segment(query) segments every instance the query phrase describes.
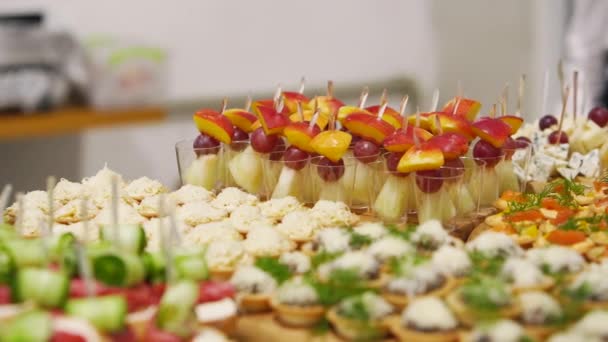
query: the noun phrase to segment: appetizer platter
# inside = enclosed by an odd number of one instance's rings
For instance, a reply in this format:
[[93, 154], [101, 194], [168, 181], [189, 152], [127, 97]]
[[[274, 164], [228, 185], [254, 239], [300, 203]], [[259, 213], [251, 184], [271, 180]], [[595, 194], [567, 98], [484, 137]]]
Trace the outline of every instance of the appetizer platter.
[[[376, 105], [367, 105], [368, 89], [363, 89], [357, 105], [346, 105], [333, 95], [333, 82], [328, 83], [327, 95], [305, 97], [303, 81], [298, 92], [278, 90], [272, 99], [248, 100], [243, 108], [202, 109], [193, 116], [199, 136], [175, 144], [182, 187], [173, 191], [158, 181], [145, 177], [129, 181], [107, 167], [79, 182], [49, 177], [46, 190], [19, 194], [9, 207], [10, 185], [0, 195], [3, 223], [0, 227], [0, 341], [306, 341], [325, 340], [478, 341], [596, 341], [608, 336], [608, 229], [608, 178], [601, 173], [606, 157], [608, 110], [594, 108], [586, 118], [567, 113], [570, 86], [563, 86], [561, 115], [526, 125], [520, 111], [526, 78], [521, 76], [517, 111], [509, 115], [506, 87], [499, 102], [481, 116], [481, 103], [459, 93], [440, 108], [437, 90], [427, 111], [407, 114], [408, 96], [403, 97], [397, 110], [390, 107], [386, 90]], [[577, 75], [573, 75], [572, 98], [576, 108]]]

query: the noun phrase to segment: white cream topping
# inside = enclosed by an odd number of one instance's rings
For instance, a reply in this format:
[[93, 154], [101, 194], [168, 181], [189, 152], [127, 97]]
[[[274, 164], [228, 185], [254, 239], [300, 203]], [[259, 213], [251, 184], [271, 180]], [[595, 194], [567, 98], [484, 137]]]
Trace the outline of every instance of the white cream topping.
[[302, 205], [296, 198], [291, 196], [275, 199], [271, 199], [258, 205], [261, 210], [261, 214], [271, 220], [277, 222], [283, 219], [283, 217], [289, 213], [301, 209]]
[[220, 220], [228, 216], [228, 214], [226, 210], [216, 208], [205, 202], [190, 202], [178, 208], [176, 213], [177, 219], [182, 221], [191, 226], [195, 226], [206, 223]]
[[578, 322], [573, 326], [573, 331], [583, 335], [588, 339], [595, 338], [602, 339], [608, 336], [608, 312], [596, 310], [588, 313]]
[[402, 314], [402, 321], [404, 326], [412, 325], [416, 328], [423, 330], [440, 330], [444, 331], [454, 329], [458, 326], [458, 322], [452, 312], [443, 301], [436, 297], [422, 297], [412, 300]]
[[431, 264], [423, 264], [413, 268], [405, 275], [391, 279], [387, 285], [387, 288], [390, 292], [403, 294], [411, 297], [429, 292], [434, 287], [441, 286], [445, 279], [438, 270]]
[[200, 201], [207, 202], [212, 200], [213, 196], [212, 192], [209, 191], [202, 187], [188, 184], [181, 187], [181, 188], [176, 191], [168, 195], [177, 205], [183, 205], [187, 203]]
[[368, 279], [377, 272], [379, 265], [378, 261], [370, 255], [361, 251], [356, 251], [354, 252], [348, 252], [330, 262], [321, 265], [318, 270], [320, 277], [325, 279], [329, 278], [332, 272], [339, 269], [344, 270], [353, 270], [357, 271], [360, 277], [364, 279]]
[[411, 237], [411, 241], [416, 244], [434, 249], [448, 242], [449, 240], [449, 235], [442, 225], [438, 220], [429, 220], [418, 226], [416, 230]]
[[379, 239], [387, 235], [388, 233], [387, 229], [385, 228], [383, 224], [376, 222], [364, 222], [353, 228], [354, 232], [361, 235], [365, 236], [373, 240]]
[[230, 298], [224, 298], [216, 301], [198, 304], [195, 308], [195, 312], [198, 322], [203, 324], [216, 322], [235, 316], [237, 313], [237, 306], [234, 300]]
[[547, 324], [549, 319], [556, 319], [562, 315], [562, 311], [560, 305], [553, 297], [546, 293], [538, 291], [532, 292], [525, 292], [520, 295], [519, 299], [522, 310], [522, 319], [525, 324], [540, 325]]
[[248, 205], [241, 205], [233, 210], [230, 216], [230, 221], [235, 228], [240, 232], [245, 234], [249, 232], [253, 227], [260, 226], [265, 226], [270, 227], [274, 224], [271, 220], [261, 215], [261, 211], [258, 206]]
[[220, 221], [216, 222], [212, 222], [199, 225], [187, 231], [183, 237], [183, 244], [186, 246], [200, 246], [216, 242], [216, 241], [235, 240], [242, 240], [242, 236], [226, 221]]
[[76, 182], [72, 182], [66, 179], [62, 178], [56, 185], [53, 191], [54, 199], [57, 203], [64, 204], [76, 199], [81, 199], [84, 195], [84, 197], [88, 197], [88, 195], [85, 191], [85, 187], [81, 184]]
[[130, 197], [137, 201], [140, 201], [147, 197], [167, 192], [167, 189], [159, 181], [150, 179], [150, 178], [144, 176], [134, 180], [125, 187], [126, 194]]
[[246, 240], [244, 242], [245, 250], [249, 253], [255, 256], [277, 256], [284, 252], [290, 251], [295, 248], [295, 244], [292, 242], [284, 235], [280, 232], [270, 227], [259, 226], [252, 229], [247, 236]]
[[274, 291], [277, 286], [275, 279], [263, 271], [253, 266], [242, 266], [237, 269], [230, 280], [230, 282], [239, 292], [250, 293], [263, 293], [268, 294]]
[[312, 305], [318, 303], [318, 296], [316, 290], [309, 284], [305, 282], [299, 277], [286, 282], [281, 286], [279, 288], [276, 296], [279, 302], [289, 305]]
[[318, 231], [315, 240], [319, 245], [319, 249], [331, 253], [342, 252], [348, 250], [350, 247], [350, 235], [345, 229], [335, 228], [329, 228]]
[[[118, 207], [118, 224], [142, 224], [147, 220], [137, 212], [137, 210], [125, 202], [120, 200]], [[101, 210], [97, 216], [95, 217], [94, 222], [99, 225], [108, 225], [113, 223], [111, 206], [108, 206]]]
[[239, 189], [234, 187], [230, 187], [223, 189], [221, 193], [210, 203], [216, 208], [225, 210], [231, 212], [238, 207], [246, 204], [250, 205], [254, 205], [258, 203], [258, 199], [254, 196]]
[[233, 240], [219, 240], [209, 244], [206, 253], [206, 260], [208, 265], [211, 269], [226, 268], [230, 269], [235, 267], [238, 264], [247, 258], [242, 242]]
[[604, 270], [600, 265], [595, 264], [591, 264], [589, 268], [577, 275], [571, 286], [573, 288], [579, 288], [585, 284], [590, 292], [591, 299], [598, 301], [608, 300], [608, 271]]
[[284, 253], [280, 256], [279, 261], [281, 263], [287, 265], [292, 272], [298, 274], [302, 274], [307, 272], [310, 270], [311, 264], [310, 257], [302, 252], [295, 251], [291, 252]]
[[493, 342], [520, 342], [521, 338], [525, 336], [523, 328], [518, 324], [510, 320], [503, 319], [503, 320], [498, 321], [489, 326], [481, 326], [474, 329], [471, 335], [472, 336], [471, 341], [481, 341], [484, 337]]
[[312, 239], [319, 227], [315, 220], [312, 220], [308, 210], [297, 210], [291, 212], [284, 216], [282, 222], [277, 225], [277, 229], [289, 237], [290, 239], [298, 241], [307, 241]]
[[406, 241], [397, 237], [387, 236], [376, 241], [371, 244], [368, 249], [368, 252], [379, 260], [381, 261], [385, 261], [391, 258], [399, 257], [413, 251], [413, 247]]
[[512, 256], [519, 256], [523, 254], [523, 250], [521, 248], [512, 238], [505, 234], [491, 231], [486, 231], [473, 240], [466, 243], [466, 250], [480, 252], [488, 256], [495, 256], [499, 255]]
[[528, 260], [521, 258], [509, 258], [502, 267], [502, 275], [513, 283], [514, 286], [519, 287], [529, 287], [538, 285], [543, 283], [547, 278], [537, 266]]
[[359, 221], [359, 217], [351, 212], [346, 204], [342, 202], [337, 202], [325, 200], [318, 200], [311, 210], [311, 216], [321, 227], [344, 226], [350, 226], [355, 224]]
[[472, 267], [472, 263], [467, 253], [460, 248], [448, 245], [444, 245], [434, 252], [431, 261], [434, 266], [443, 274], [457, 277], [462, 276], [468, 273]]
[[585, 266], [585, 260], [578, 252], [570, 248], [559, 246], [552, 246], [544, 248], [536, 248], [527, 251], [526, 258], [530, 260], [540, 267], [544, 266], [548, 267], [550, 271], [555, 273], [565, 271], [571, 273], [580, 271]]

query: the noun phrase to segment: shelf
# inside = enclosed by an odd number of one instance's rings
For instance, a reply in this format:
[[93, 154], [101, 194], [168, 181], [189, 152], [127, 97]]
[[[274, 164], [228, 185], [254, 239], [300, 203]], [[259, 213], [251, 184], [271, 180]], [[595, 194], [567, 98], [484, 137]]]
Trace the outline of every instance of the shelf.
[[46, 113], [39, 113], [24, 115], [14, 115], [6, 114], [0, 115], [0, 140], [13, 140], [58, 135], [76, 133], [93, 128], [119, 126], [162, 121], [166, 115], [166, 109], [155, 107], [150, 108], [121, 109], [113, 110], [99, 110], [87, 108], [68, 108]]

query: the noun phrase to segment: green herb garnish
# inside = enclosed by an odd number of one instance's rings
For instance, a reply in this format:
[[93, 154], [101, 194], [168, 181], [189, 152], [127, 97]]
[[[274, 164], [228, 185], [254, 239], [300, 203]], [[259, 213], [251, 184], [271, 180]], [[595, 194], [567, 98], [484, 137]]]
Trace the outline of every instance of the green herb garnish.
[[469, 256], [473, 265], [471, 277], [488, 276], [497, 276], [501, 272], [503, 265], [505, 261], [505, 258], [501, 256], [490, 256], [478, 251], [474, 251], [469, 254]]
[[256, 260], [255, 265], [257, 267], [272, 276], [277, 282], [277, 283], [281, 284], [287, 280], [291, 277], [291, 272], [288, 266], [279, 262], [277, 259], [268, 257], [263, 257]]
[[487, 277], [482, 277], [484, 278], [472, 279], [460, 288], [460, 293], [461, 297], [466, 304], [472, 309], [485, 315], [492, 315], [496, 313], [496, 311], [508, 303], [510, 298], [510, 295], [504, 282], [499, 281], [495, 278]]
[[311, 267], [313, 270], [318, 268], [321, 265], [328, 262], [332, 261], [344, 253], [338, 252], [334, 252], [320, 251], [311, 257]]
[[406, 255], [399, 258], [392, 258], [389, 262], [389, 267], [392, 274], [399, 276], [404, 276], [408, 274], [411, 270], [413, 268], [426, 262], [428, 262], [429, 258], [425, 256], [418, 254], [413, 254], [411, 255]]
[[372, 243], [372, 239], [368, 236], [357, 233], [356, 232], [352, 232], [349, 244], [351, 248], [356, 249], [358, 249], [368, 245]]
[[320, 281], [314, 278], [310, 278], [309, 282], [315, 289], [318, 295], [320, 304], [327, 306], [334, 305], [346, 298], [360, 294], [370, 290], [370, 289], [363, 285], [359, 273], [356, 269], [337, 269], [331, 273], [327, 281]]
[[409, 241], [411, 235], [415, 230], [416, 225], [412, 225], [408, 224], [405, 228], [398, 228], [397, 226], [391, 225], [390, 225], [386, 227], [389, 234], [403, 239], [407, 241]]

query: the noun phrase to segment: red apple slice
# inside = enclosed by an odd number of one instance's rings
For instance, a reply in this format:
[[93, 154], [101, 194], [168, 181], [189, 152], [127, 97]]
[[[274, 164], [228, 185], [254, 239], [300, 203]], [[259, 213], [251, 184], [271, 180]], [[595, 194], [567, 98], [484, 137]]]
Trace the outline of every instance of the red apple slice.
[[410, 126], [408, 126], [406, 131], [401, 130], [397, 130], [387, 137], [383, 143], [384, 148], [388, 151], [393, 152], [405, 152], [410, 148], [415, 145], [414, 134], [418, 135], [418, 141], [423, 142], [429, 140], [434, 136], [431, 133], [423, 129]]
[[427, 145], [439, 148], [442, 152], [446, 160], [454, 159], [462, 156], [466, 154], [469, 148], [469, 144], [467, 138], [457, 133], [448, 132], [443, 134], [434, 136], [426, 142]]
[[[428, 113], [420, 113], [419, 116], [420, 118], [419, 123], [419, 127], [428, 131], [430, 130], [429, 117], [431, 115], [435, 113], [430, 113], [426, 112]], [[416, 124], [416, 115], [414, 114], [407, 117], [409, 127], [410, 126], [415, 126]]]
[[[382, 119], [392, 125], [396, 129], [402, 128], [403, 123], [403, 118], [398, 111], [388, 106], [383, 113]], [[364, 108], [375, 116], [377, 116], [379, 110], [381, 106], [379, 105], [370, 106], [366, 108]]]
[[498, 148], [502, 147], [507, 138], [510, 136], [511, 128], [510, 126], [501, 120], [493, 118], [484, 117], [479, 119], [473, 123], [472, 128], [474, 133], [481, 139], [488, 142], [495, 147]]
[[[428, 122], [430, 130], [433, 134], [438, 134], [441, 132], [445, 132], [458, 133], [464, 136], [470, 140], [474, 139], [475, 135], [473, 132], [471, 124], [467, 120], [457, 116], [452, 116], [447, 114], [441, 113], [433, 113], [428, 116]], [[438, 120], [441, 127], [441, 131], [438, 126]]]
[[402, 172], [412, 172], [426, 170], [434, 170], [444, 165], [444, 158], [442, 150], [426, 143], [418, 146], [412, 146], [401, 158], [397, 167], [397, 171]]
[[475, 119], [481, 107], [481, 103], [474, 100], [461, 97], [455, 97], [446, 103], [443, 108], [441, 112], [452, 115], [461, 117], [471, 122]]
[[263, 128], [265, 133], [268, 135], [280, 134], [285, 127], [290, 123], [289, 119], [285, 116], [280, 114], [272, 107], [267, 106], [263, 105], [258, 105], [253, 107]]
[[193, 115], [193, 119], [199, 132], [206, 134], [225, 144], [230, 144], [232, 139], [233, 129], [232, 123], [226, 117], [211, 109], [204, 109], [197, 112]]
[[304, 95], [298, 92], [292, 92], [286, 91], [282, 93], [282, 95], [284, 100], [284, 104], [287, 109], [288, 109], [290, 113], [293, 113], [297, 111], [297, 103], [301, 103], [303, 105], [307, 105], [310, 100]]
[[256, 115], [242, 109], [228, 109], [223, 112], [223, 114], [233, 125], [246, 132], [249, 133], [253, 131], [252, 126], [257, 119]]
[[517, 116], [513, 115], [505, 115], [497, 118], [509, 125], [511, 129], [511, 131], [510, 135], [512, 135], [516, 133], [522, 125], [524, 121], [522, 117]]

